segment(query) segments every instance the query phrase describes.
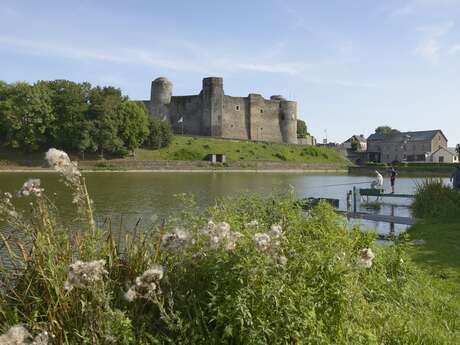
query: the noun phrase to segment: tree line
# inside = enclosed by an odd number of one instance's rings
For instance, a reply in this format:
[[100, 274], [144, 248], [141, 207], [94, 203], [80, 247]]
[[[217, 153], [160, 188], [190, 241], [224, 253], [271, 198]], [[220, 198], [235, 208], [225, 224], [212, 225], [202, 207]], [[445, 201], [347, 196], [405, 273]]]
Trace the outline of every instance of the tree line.
[[172, 131], [169, 121], [151, 120], [143, 102], [131, 101], [117, 88], [110, 86], [92, 86], [88, 82], [78, 83], [66, 80], [54, 80], [52, 81], [39, 81], [33, 84], [21, 82], [9, 84], [0, 80], [0, 145], [9, 148], [29, 152], [44, 150], [54, 147], [83, 155], [88, 152], [96, 152], [102, 155], [125, 155], [143, 145], [155, 148], [168, 146], [172, 139]]

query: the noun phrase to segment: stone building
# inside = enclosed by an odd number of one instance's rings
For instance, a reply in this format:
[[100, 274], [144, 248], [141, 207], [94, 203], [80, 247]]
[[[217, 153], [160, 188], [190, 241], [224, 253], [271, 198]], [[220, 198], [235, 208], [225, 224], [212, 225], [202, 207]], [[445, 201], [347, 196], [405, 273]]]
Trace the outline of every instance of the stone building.
[[447, 148], [447, 139], [441, 130], [431, 130], [427, 131], [405, 132], [400, 132], [389, 134], [373, 134], [368, 137], [367, 142], [368, 161], [387, 163], [407, 161], [408, 162], [424, 162], [428, 161], [431, 154], [440, 148]]
[[171, 122], [174, 132], [178, 134], [261, 141], [289, 143], [297, 143], [297, 105], [295, 101], [289, 101], [277, 95], [267, 99], [258, 94], [250, 94], [246, 97], [233, 97], [224, 94], [223, 79], [215, 77], [203, 78], [202, 90], [198, 95], [180, 96], [172, 96], [173, 85], [167, 78], [158, 78], [153, 81], [151, 87], [151, 99], [144, 102], [152, 117], [158, 117]]

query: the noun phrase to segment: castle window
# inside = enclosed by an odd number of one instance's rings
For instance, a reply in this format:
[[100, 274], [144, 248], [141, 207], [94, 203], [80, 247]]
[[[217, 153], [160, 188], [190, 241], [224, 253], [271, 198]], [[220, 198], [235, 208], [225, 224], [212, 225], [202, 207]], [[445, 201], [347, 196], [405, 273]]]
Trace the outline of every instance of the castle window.
[[264, 111], [263, 109], [260, 109], [260, 110], [261, 115]]
[[240, 106], [238, 105], [236, 105], [235, 108], [235, 110], [239, 111], [240, 110]]
[[285, 116], [283, 113], [281, 116], [281, 120], [284, 121], [285, 120]]

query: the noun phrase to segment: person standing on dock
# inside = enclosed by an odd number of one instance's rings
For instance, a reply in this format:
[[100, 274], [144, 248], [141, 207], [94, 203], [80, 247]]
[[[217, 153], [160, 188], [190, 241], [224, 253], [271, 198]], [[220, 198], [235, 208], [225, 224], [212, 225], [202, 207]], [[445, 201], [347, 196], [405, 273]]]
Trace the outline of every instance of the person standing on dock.
[[450, 180], [452, 183], [454, 191], [455, 190], [458, 192], [460, 192], [460, 165], [457, 165], [451, 176]]
[[390, 171], [390, 180], [392, 192], [393, 195], [395, 192], [395, 183], [396, 177], [398, 174], [396, 170], [395, 170], [393, 166], [391, 166]]
[[380, 171], [375, 170], [376, 176], [376, 180], [372, 181], [371, 184], [371, 188], [378, 188], [383, 186], [383, 176], [378, 172]]

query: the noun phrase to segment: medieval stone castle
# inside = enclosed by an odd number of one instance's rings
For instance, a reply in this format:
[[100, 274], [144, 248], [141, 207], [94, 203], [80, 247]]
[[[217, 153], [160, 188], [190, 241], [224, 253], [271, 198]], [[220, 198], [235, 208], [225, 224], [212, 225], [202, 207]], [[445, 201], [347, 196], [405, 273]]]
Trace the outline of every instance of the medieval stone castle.
[[297, 143], [297, 105], [295, 101], [289, 101], [280, 96], [271, 96], [269, 100], [258, 94], [250, 94], [246, 97], [233, 97], [224, 94], [222, 78], [210, 77], [203, 79], [202, 89], [199, 95], [181, 96], [172, 96], [172, 84], [167, 78], [158, 78], [153, 81], [151, 87], [151, 99], [144, 102], [152, 117], [159, 117], [170, 121], [175, 133], [182, 134], [223, 138], [290, 143]]

